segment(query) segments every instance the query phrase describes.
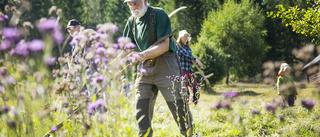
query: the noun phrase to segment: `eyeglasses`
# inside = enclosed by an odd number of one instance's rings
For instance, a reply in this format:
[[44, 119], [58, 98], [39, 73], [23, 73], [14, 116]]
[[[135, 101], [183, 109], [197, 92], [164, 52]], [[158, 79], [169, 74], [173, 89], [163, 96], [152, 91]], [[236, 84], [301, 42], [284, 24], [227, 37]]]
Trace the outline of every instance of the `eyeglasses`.
[[73, 28], [74, 30], [74, 26], [70, 26], [66, 28], [67, 31], [71, 31]]

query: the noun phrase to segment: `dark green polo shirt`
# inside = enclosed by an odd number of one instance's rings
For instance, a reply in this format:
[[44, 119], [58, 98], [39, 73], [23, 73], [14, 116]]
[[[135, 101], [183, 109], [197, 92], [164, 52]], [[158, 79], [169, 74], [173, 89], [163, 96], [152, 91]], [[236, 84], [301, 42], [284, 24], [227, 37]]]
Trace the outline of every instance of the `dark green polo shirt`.
[[[145, 15], [143, 17], [139, 18], [135, 17], [135, 39], [133, 38], [132, 29], [132, 24], [133, 16], [129, 17], [129, 18], [125, 27], [123, 34], [124, 37], [129, 37], [137, 46], [135, 47], [135, 51], [139, 52], [140, 51], [138, 47], [139, 46], [142, 51], [146, 50], [147, 49], [153, 44], [152, 41], [149, 31], [149, 20], [150, 14], [153, 8], [149, 6], [147, 11]], [[158, 40], [172, 32], [171, 25], [171, 21], [170, 19], [164, 10], [160, 8], [155, 8], [154, 12], [154, 16], [152, 26], [154, 34], [156, 38], [156, 40]], [[172, 38], [170, 38], [169, 45], [169, 51], [173, 52], [177, 52], [177, 47], [174, 42]]]

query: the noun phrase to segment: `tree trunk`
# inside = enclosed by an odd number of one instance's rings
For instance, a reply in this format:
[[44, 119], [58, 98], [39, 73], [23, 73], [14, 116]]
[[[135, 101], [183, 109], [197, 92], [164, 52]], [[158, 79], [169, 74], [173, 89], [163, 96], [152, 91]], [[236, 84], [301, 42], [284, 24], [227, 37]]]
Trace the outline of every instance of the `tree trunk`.
[[227, 70], [226, 75], [227, 73], [226, 78], [226, 83], [228, 86], [229, 82], [229, 67], [227, 67]]

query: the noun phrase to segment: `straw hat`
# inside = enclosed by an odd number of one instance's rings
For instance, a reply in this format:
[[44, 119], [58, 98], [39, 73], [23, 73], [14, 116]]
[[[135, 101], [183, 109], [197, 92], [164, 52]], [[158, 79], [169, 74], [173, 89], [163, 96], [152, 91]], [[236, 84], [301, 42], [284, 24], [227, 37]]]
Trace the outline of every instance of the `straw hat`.
[[280, 67], [280, 69], [278, 73], [278, 75], [283, 75], [283, 74], [286, 70], [287, 69], [291, 69], [291, 67], [286, 63], [282, 63]]
[[185, 30], [181, 30], [179, 33], [179, 38], [178, 36], [177, 42], [181, 43], [180, 42], [180, 38], [184, 36], [186, 34], [188, 34], [189, 38], [188, 39], [189, 43], [191, 39], [191, 35]]

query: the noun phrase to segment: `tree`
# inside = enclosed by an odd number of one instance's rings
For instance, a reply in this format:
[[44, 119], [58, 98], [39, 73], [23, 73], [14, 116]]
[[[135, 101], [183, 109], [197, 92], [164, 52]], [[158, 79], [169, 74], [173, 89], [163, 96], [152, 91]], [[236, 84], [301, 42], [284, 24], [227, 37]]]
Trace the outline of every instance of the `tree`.
[[320, 30], [319, 32], [320, 26], [319, 20], [320, 18], [320, 5], [319, 0], [307, 0], [306, 4], [308, 5], [305, 7], [301, 6], [299, 9], [298, 5], [291, 7], [290, 6], [287, 10], [283, 4], [276, 5], [279, 10], [274, 14], [271, 10], [268, 15], [274, 18], [278, 18], [282, 19], [282, 23], [283, 23], [287, 26], [291, 26], [293, 31], [307, 36], [311, 36], [313, 38], [313, 42], [319, 43], [320, 39]]
[[194, 38], [192, 42], [196, 42], [197, 41], [196, 37], [200, 34], [201, 26], [206, 17], [209, 12], [218, 8], [219, 4], [217, 0], [163, 0], [164, 5], [159, 5], [169, 14], [176, 9], [177, 9], [183, 6], [187, 6], [187, 9], [184, 9], [178, 12], [173, 16], [171, 18], [172, 23], [172, 27], [173, 29], [182, 30], [187, 30], [191, 35]]
[[[311, 39], [310, 38], [305, 36], [301, 34], [298, 34], [292, 31], [292, 28], [288, 27], [286, 27], [281, 23], [281, 19], [279, 18], [273, 18], [267, 17], [265, 21], [267, 32], [268, 30], [267, 35], [265, 38], [266, 43], [270, 46], [271, 46], [271, 49], [267, 52], [266, 57], [263, 62], [267, 61], [272, 60], [272, 61], [283, 60], [289, 63], [290, 64], [295, 62], [296, 58], [293, 54], [292, 56], [292, 50], [295, 48], [299, 48], [305, 45], [308, 40], [310, 43]], [[290, 0], [279, 1], [269, 0], [264, 0], [263, 4], [261, 6], [264, 10], [265, 16], [267, 16], [268, 12], [277, 12], [278, 8], [275, 6], [281, 4], [285, 7], [289, 7], [294, 5], [298, 5], [304, 7], [305, 7], [304, 2], [301, 0], [294, 1]]]
[[[226, 69], [237, 78], [241, 78], [245, 76], [255, 76], [260, 70], [262, 64], [261, 62], [266, 52], [269, 47], [264, 43], [264, 38], [266, 34], [263, 23], [265, 19], [258, 6], [248, 0], [244, 0], [238, 4], [232, 0], [228, 0], [223, 6], [216, 11], [209, 12], [208, 18], [204, 21], [203, 26], [201, 30], [200, 37], [198, 38], [199, 42], [195, 48], [201, 48], [217, 50], [221, 50], [223, 53], [226, 61], [225, 63], [227, 68]], [[208, 61], [209, 65], [205, 63], [205, 65], [210, 67], [214, 67], [215, 65]], [[208, 58], [204, 58], [201, 60], [208, 60]], [[199, 55], [204, 54], [202, 53], [198, 53]], [[216, 66], [219, 67], [224, 67], [222, 66]], [[229, 72], [227, 70], [227, 75]]]

